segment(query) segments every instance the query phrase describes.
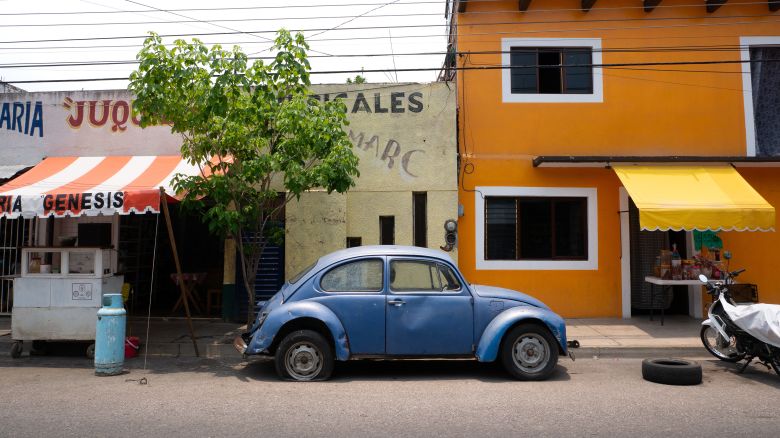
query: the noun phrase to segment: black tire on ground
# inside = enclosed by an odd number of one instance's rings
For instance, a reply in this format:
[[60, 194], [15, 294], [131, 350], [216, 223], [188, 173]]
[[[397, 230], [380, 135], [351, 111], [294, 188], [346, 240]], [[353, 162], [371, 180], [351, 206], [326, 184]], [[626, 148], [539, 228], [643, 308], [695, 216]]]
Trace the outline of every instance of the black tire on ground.
[[539, 324], [533, 323], [522, 323], [513, 328], [507, 333], [502, 341], [500, 353], [500, 359], [507, 372], [515, 379], [529, 381], [545, 380], [551, 375], [557, 365], [558, 357], [558, 343], [547, 328]]
[[10, 354], [12, 358], [19, 358], [21, 355], [23, 351], [23, 342], [21, 341], [16, 341], [12, 343]]
[[657, 359], [645, 359], [642, 363], [642, 374], [644, 379], [652, 382], [671, 385], [696, 385], [702, 383], [702, 370], [701, 365], [695, 362], [682, 359], [659, 358]]
[[96, 344], [92, 343], [86, 348], [85, 352], [85, 356], [89, 359], [94, 359], [95, 353], [95, 345]]
[[[726, 352], [722, 352], [715, 346], [711, 345], [707, 336], [708, 331], [713, 330], [717, 330], [713, 327], [709, 326], [702, 326], [700, 333], [700, 338], [704, 346], [710, 354], [719, 359], [726, 362], [735, 363], [740, 361], [745, 358], [745, 353], [741, 353], [735, 352], [731, 355], [727, 355]], [[721, 337], [718, 333], [718, 340]]]
[[326, 380], [330, 378], [334, 368], [334, 355], [332, 347], [323, 335], [313, 330], [298, 330], [288, 334], [280, 343], [275, 354], [275, 365], [277, 373], [282, 379], [300, 381]]

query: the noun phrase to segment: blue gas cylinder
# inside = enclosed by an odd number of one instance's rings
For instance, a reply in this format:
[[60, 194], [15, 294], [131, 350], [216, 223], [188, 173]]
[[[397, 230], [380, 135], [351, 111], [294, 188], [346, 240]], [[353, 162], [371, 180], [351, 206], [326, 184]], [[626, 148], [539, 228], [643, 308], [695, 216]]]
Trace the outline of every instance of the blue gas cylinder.
[[126, 311], [123, 306], [123, 299], [121, 294], [105, 294], [103, 297], [102, 308], [98, 310], [97, 315], [94, 362], [95, 366], [95, 374], [101, 376], [118, 375], [123, 371], [126, 318]]

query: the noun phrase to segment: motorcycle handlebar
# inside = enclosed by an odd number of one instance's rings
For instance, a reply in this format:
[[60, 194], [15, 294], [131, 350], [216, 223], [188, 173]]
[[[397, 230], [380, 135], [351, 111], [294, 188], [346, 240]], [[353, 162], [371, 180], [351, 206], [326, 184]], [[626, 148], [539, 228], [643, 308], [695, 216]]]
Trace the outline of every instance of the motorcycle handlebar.
[[743, 268], [729, 273], [730, 278], [731, 277], [736, 277], [747, 269]]

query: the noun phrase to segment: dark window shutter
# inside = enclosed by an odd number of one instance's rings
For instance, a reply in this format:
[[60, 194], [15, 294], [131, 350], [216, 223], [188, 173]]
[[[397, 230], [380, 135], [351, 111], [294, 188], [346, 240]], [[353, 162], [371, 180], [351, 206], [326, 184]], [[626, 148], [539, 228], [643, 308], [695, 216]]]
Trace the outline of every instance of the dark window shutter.
[[510, 53], [511, 75], [511, 92], [519, 94], [537, 93], [537, 53], [536, 49], [532, 49], [512, 48]]
[[488, 260], [516, 260], [517, 214], [515, 198], [501, 197], [487, 197], [485, 201], [485, 258]]
[[565, 82], [564, 81], [565, 93], [578, 94], [588, 94], [592, 93], [593, 84], [592, 69], [592, 53], [591, 49], [580, 50], [576, 49], [566, 49], [563, 58]]

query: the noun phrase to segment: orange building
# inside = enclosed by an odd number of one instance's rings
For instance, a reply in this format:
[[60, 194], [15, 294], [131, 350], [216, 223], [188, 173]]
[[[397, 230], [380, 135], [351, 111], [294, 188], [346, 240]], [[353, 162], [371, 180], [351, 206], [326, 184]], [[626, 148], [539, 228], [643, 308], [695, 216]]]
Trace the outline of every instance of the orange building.
[[[652, 275], [658, 253], [675, 243], [684, 260], [697, 254], [693, 228], [718, 230], [724, 249], [732, 251], [731, 268], [748, 268], [739, 281], [757, 284], [760, 301], [780, 303], [780, 287], [776, 280], [780, 242], [773, 206], [780, 205], [780, 18], [779, 1], [674, 0], [457, 0], [448, 4], [451, 52], [442, 75], [457, 78], [460, 173], [459, 266], [470, 280], [525, 291], [539, 298], [565, 317], [626, 317], [664, 306], [671, 313], [701, 316], [701, 288], [693, 286], [652, 301], [645, 275]], [[653, 211], [661, 203], [673, 211]], [[643, 189], [652, 199], [638, 199]]]

